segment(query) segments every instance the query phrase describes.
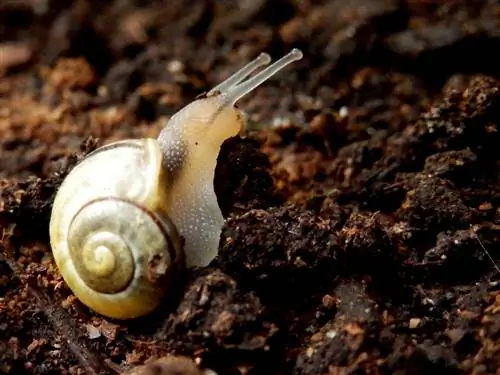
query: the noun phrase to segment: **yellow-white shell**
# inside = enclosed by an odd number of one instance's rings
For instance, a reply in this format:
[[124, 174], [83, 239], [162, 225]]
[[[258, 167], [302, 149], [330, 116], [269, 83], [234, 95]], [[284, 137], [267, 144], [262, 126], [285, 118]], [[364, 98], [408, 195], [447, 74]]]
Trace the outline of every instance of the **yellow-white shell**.
[[162, 168], [162, 154], [155, 139], [140, 139], [116, 142], [100, 148], [89, 155], [73, 169], [63, 182], [55, 198], [50, 224], [51, 245], [56, 263], [64, 279], [79, 300], [100, 314], [113, 318], [130, 319], [147, 314], [156, 308], [170, 285], [175, 269], [182, 265], [182, 249], [180, 237], [168, 216], [166, 206], [167, 178]]

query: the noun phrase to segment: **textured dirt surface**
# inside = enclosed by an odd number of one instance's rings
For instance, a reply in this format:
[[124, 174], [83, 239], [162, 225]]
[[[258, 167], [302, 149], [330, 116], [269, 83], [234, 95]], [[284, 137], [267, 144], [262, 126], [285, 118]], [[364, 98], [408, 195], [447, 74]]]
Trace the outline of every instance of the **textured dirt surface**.
[[[195, 1], [96, 1], [14, 0], [0, 3], [0, 374], [115, 374], [130, 371], [139, 374], [202, 374], [196, 366], [223, 374], [498, 374], [500, 360], [500, 131], [500, 14], [498, 1], [355, 0]], [[128, 322], [112, 321], [93, 313], [74, 297], [56, 270], [48, 241], [48, 226], [53, 197], [64, 177], [84, 155], [101, 145], [122, 138], [154, 137], [173, 113], [263, 51], [277, 58], [297, 46], [305, 57], [240, 102], [249, 117], [247, 137], [226, 141], [220, 154], [214, 184], [226, 221], [221, 238], [219, 257], [208, 267], [187, 273], [175, 292], [152, 316]], [[149, 362], [165, 355], [189, 356], [176, 360]]]

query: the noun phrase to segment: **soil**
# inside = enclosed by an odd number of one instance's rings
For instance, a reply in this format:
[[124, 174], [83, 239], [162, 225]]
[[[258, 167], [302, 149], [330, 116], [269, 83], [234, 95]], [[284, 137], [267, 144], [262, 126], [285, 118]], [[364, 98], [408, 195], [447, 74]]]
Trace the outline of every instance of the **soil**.
[[[93, 1], [18, 0], [0, 2], [0, 304], [0, 374], [116, 374], [131, 370], [143, 374], [198, 374], [191, 365], [160, 363], [138, 370], [133, 368], [168, 354], [187, 356], [199, 366], [222, 374], [499, 374], [500, 358], [500, 57], [500, 6], [496, 0], [465, 1], [389, 0], [161, 1], [118, 0], [106, 2]], [[171, 115], [263, 51], [277, 59], [294, 47], [301, 48], [305, 57], [266, 83], [238, 104], [248, 115], [247, 135], [226, 141], [219, 156], [214, 185], [226, 221], [221, 238], [219, 256], [206, 268], [188, 271], [164, 304], [148, 317], [126, 322], [103, 318], [80, 303], [65, 284], [54, 264], [47, 235], [52, 203], [59, 184], [77, 162], [96, 147], [120, 139], [156, 136]]]

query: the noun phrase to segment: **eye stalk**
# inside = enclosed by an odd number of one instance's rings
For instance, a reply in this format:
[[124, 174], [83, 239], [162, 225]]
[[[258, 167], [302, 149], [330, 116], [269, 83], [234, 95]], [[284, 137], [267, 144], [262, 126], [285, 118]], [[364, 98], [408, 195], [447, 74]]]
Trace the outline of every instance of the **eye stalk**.
[[254, 76], [245, 81], [246, 78], [261, 67], [267, 65], [271, 62], [270, 56], [266, 53], [261, 53], [260, 55], [231, 76], [208, 92], [207, 96], [219, 95], [223, 96], [223, 100], [226, 104], [235, 105], [237, 101], [260, 85], [288, 65], [303, 58], [303, 54], [299, 49], [294, 48], [287, 54]]
[[238, 84], [255, 71], [259, 68], [268, 64], [271, 62], [271, 57], [266, 53], [261, 53], [259, 56], [244, 66], [225, 80], [210, 90], [207, 94], [207, 96], [211, 96], [220, 94], [227, 91], [234, 86]]

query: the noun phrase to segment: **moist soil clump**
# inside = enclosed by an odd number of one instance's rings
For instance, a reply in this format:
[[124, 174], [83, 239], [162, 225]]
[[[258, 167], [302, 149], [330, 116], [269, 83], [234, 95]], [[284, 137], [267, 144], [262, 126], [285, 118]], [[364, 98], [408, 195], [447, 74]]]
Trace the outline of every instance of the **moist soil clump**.
[[[496, 0], [436, 2], [383, 0], [327, 1], [258, 0], [251, 4], [216, 1], [68, 1], [64, 2], [19, 0], [0, 3], [0, 374], [209, 374], [209, 369], [219, 374], [495, 374], [500, 366], [500, 130], [500, 59], [492, 52], [500, 50], [500, 7]], [[226, 141], [219, 155], [214, 186], [225, 220], [218, 257], [207, 267], [186, 272], [168, 299], [151, 315], [131, 321], [115, 321], [93, 313], [74, 297], [57, 270], [50, 249], [48, 229], [53, 199], [62, 181], [80, 159], [100, 145], [125, 138], [155, 137], [170, 116], [263, 51], [277, 58], [297, 46], [305, 56], [238, 103], [248, 115], [247, 134]]]

